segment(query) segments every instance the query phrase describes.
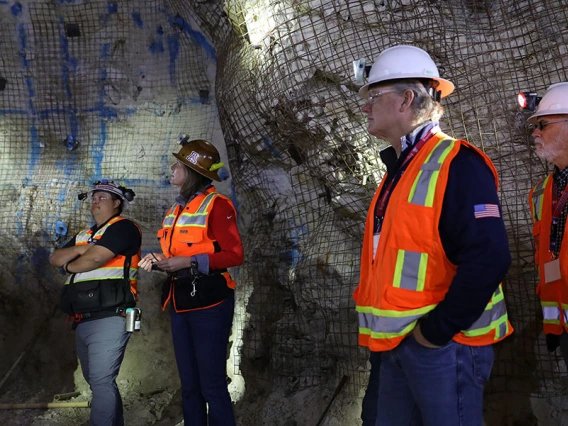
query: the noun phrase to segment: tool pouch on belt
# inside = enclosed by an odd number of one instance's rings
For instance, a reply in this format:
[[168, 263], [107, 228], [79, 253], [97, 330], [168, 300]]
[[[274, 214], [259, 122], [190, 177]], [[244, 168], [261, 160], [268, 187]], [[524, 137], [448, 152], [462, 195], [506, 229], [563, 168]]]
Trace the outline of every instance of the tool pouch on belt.
[[171, 291], [171, 295], [176, 312], [179, 312], [211, 306], [221, 301], [230, 296], [233, 290], [228, 287], [225, 277], [220, 273], [215, 273], [207, 275], [198, 273], [194, 275], [169, 276], [164, 282], [162, 288], [162, 307], [166, 302]]
[[132, 307], [136, 305], [133, 294], [130, 290], [130, 282], [126, 279], [116, 279], [112, 280], [99, 280], [87, 281], [65, 285], [61, 292], [60, 305], [63, 312], [71, 315], [75, 314], [101, 311], [120, 306], [127, 307]]

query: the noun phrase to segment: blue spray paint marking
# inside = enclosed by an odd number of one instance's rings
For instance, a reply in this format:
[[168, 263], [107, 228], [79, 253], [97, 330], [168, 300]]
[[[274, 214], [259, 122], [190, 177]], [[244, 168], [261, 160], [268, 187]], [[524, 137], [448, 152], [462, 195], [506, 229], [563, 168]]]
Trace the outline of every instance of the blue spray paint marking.
[[0, 5], [5, 5], [9, 4], [9, 2], [5, 0], [0, 0]]
[[[13, 16], [18, 16], [22, 13], [23, 7], [19, 2], [15, 2], [13, 6], [10, 9], [11, 12]], [[5, 2], [6, 5], [9, 2]]]
[[106, 44], [102, 44], [101, 59], [104, 60], [109, 59], [110, 57], [111, 46], [110, 43], [104, 43]]
[[275, 158], [281, 159], [283, 158], [282, 154], [273, 147], [273, 143], [270, 137], [266, 136], [262, 137], [265, 146], [269, 151]]
[[0, 115], [19, 114], [23, 115], [27, 115], [29, 113], [25, 110], [0, 110]]
[[290, 237], [292, 244], [288, 250], [284, 250], [280, 252], [279, 258], [289, 260], [291, 268], [296, 268], [298, 264], [302, 262], [306, 257], [300, 250], [300, 238], [308, 231], [304, 225], [298, 225], [294, 220], [290, 220], [290, 225], [291, 229], [290, 233]]
[[172, 34], [167, 37], [168, 51], [169, 51], [170, 59], [169, 71], [170, 77], [170, 82], [173, 86], [175, 83], [175, 76], [176, 62], [179, 52], [179, 38], [178, 34]]
[[24, 271], [24, 267], [25, 257], [24, 255], [20, 254], [17, 259], [16, 278], [16, 285], [19, 286], [21, 285]]
[[109, 2], [108, 7], [108, 14], [113, 14], [117, 13], [118, 9], [118, 7], [117, 3], [113, 2]]
[[155, 40], [151, 42], [150, 41], [149, 50], [150, 52], [154, 54], [160, 53], [164, 52], [164, 48], [163, 43], [161, 40]]
[[141, 16], [139, 12], [133, 12], [132, 11], [131, 16], [136, 26], [140, 27], [141, 29], [143, 26], [143, 22]]
[[213, 47], [202, 33], [193, 29], [183, 18], [171, 16], [172, 15], [168, 14], [168, 19], [171, 25], [177, 28], [181, 28], [183, 32], [185, 32], [191, 37], [194, 42], [203, 47], [206, 52], [215, 63], [216, 61], [216, 55], [215, 51]]
[[24, 24], [18, 24], [17, 29], [19, 45], [20, 51], [19, 49], [19, 54], [22, 60], [23, 66], [26, 70], [28, 68], [29, 64], [26, 57], [26, 53], [25, 51], [27, 43], [27, 38]]

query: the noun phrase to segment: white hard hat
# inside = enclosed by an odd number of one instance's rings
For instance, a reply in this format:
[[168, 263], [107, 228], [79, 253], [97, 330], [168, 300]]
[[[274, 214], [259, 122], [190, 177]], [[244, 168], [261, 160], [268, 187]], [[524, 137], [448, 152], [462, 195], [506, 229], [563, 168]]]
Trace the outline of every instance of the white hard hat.
[[530, 124], [536, 124], [538, 117], [550, 115], [557, 115], [568, 114], [568, 82], [554, 84], [549, 87], [539, 104], [535, 113], [527, 119]]
[[125, 209], [129, 207], [129, 202], [133, 200], [135, 193], [130, 189], [128, 189], [119, 185], [112, 179], [104, 178], [106, 179], [98, 180], [93, 183], [93, 188], [86, 193], [87, 196], [90, 202], [91, 201], [94, 193], [101, 191], [114, 194], [120, 197], [123, 202], [123, 208]]
[[380, 82], [396, 79], [431, 79], [440, 82], [436, 90], [441, 92], [441, 97], [447, 96], [454, 91], [454, 84], [447, 80], [439, 77], [439, 73], [435, 64], [427, 52], [417, 47], [408, 45], [399, 45], [383, 50], [372, 66], [369, 74], [368, 83], [359, 89], [359, 95], [364, 98], [368, 98], [368, 91], [369, 85]]

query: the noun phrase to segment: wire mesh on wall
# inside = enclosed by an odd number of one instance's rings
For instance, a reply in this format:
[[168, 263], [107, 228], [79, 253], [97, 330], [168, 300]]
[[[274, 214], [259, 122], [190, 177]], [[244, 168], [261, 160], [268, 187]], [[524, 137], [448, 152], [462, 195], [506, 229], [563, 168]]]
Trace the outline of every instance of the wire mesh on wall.
[[[365, 385], [367, 353], [356, 348], [357, 329], [351, 293], [357, 283], [362, 227], [368, 203], [384, 171], [377, 155], [381, 143], [368, 137], [352, 73], [352, 61], [364, 57], [369, 64], [383, 49], [402, 42], [428, 50], [444, 76], [456, 83], [456, 92], [444, 101], [446, 113], [441, 126], [457, 138], [464, 138], [483, 149], [495, 162], [501, 181], [500, 193], [514, 261], [505, 282], [510, 315], [516, 329], [514, 337], [499, 345], [489, 392], [513, 391], [538, 396], [565, 394], [566, 365], [554, 354], [548, 354], [542, 337], [540, 312], [535, 293], [536, 279], [532, 257], [531, 229], [527, 199], [528, 191], [548, 170], [533, 154], [525, 115], [516, 105], [516, 92], [528, 89], [542, 91], [553, 82], [566, 81], [567, 12], [561, 1], [365, 1], [234, 1], [227, 2], [224, 11], [233, 26], [233, 34], [210, 32], [218, 50], [217, 96], [225, 139], [230, 149], [236, 185], [243, 197], [242, 211], [251, 217], [246, 239], [247, 262], [241, 273], [241, 283], [252, 294], [246, 312], [250, 316], [243, 342], [243, 373], [271, 380], [279, 377], [290, 390], [349, 375], [356, 387]], [[210, 7], [199, 3], [194, 7], [204, 27], [219, 28]]]

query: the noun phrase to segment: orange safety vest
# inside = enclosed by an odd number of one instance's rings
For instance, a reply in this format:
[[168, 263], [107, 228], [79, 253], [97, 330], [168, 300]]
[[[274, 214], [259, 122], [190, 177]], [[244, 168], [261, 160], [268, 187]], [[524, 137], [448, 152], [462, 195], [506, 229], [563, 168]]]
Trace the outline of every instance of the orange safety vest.
[[[106, 263], [98, 268], [90, 271], [72, 274], [67, 278], [66, 285], [70, 284], [71, 280], [75, 284], [80, 282], [98, 280], [108, 280], [121, 279], [125, 278], [125, 265], [128, 259], [125, 255], [117, 255]], [[86, 245], [91, 241], [100, 239], [109, 226], [117, 222], [126, 219], [120, 216], [115, 216], [93, 234], [91, 229], [86, 229], [80, 232], [76, 235], [75, 242], [75, 246]], [[129, 276], [130, 282], [130, 289], [136, 301], [137, 298], [138, 264], [141, 258], [140, 250], [138, 253], [130, 258]]]
[[[359, 344], [377, 352], [394, 349], [411, 332], [420, 318], [435, 308], [444, 298], [455, 276], [457, 267], [448, 260], [441, 241], [438, 228], [451, 162], [462, 146], [475, 150], [484, 160], [493, 173], [498, 186], [496, 171], [490, 159], [483, 153], [465, 141], [453, 139], [442, 133], [437, 133], [430, 138], [411, 161], [393, 191], [387, 206], [375, 257], [373, 261], [374, 217], [375, 207], [385, 179], [376, 192], [367, 216], [361, 261], [360, 282], [354, 294], [359, 322]], [[500, 341], [514, 331], [509, 322], [502, 287], [500, 283], [485, 310], [469, 329], [462, 331], [453, 337], [456, 342], [472, 346], [482, 346]]]
[[[157, 235], [164, 255], [168, 258], [175, 256], [192, 256], [200, 254], [211, 254], [215, 252], [215, 240], [211, 240], [208, 235], [208, 219], [216, 198], [221, 197], [227, 200], [236, 216], [235, 210], [231, 200], [215, 191], [215, 187], [213, 186], [194, 198], [183, 207], [175, 202], [168, 211], [163, 221], [162, 226]], [[228, 288], [235, 289], [236, 283], [227, 271], [221, 274], [225, 277]], [[170, 292], [162, 307], [164, 311], [172, 296], [173, 286], [170, 284]]]
[[[543, 315], [543, 326], [545, 334], [553, 334], [560, 335], [564, 332], [568, 332], [568, 241], [567, 232], [564, 233], [558, 259], [555, 259], [554, 254], [550, 249], [551, 227], [552, 222], [553, 178], [552, 173], [530, 190], [529, 199], [533, 224], [533, 235], [535, 243], [535, 265], [539, 273], [539, 280], [536, 292], [540, 299]], [[553, 264], [548, 262], [559, 262], [560, 279], [551, 278]], [[546, 277], [547, 270], [549, 274], [548, 283]]]

